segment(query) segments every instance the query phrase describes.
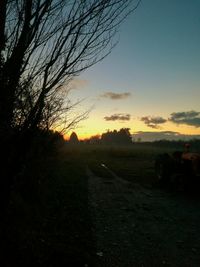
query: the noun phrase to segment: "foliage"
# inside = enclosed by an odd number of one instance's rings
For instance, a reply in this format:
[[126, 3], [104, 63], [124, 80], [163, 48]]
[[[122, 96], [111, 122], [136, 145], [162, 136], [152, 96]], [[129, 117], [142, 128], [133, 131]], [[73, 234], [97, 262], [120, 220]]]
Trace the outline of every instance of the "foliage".
[[101, 142], [101, 135], [97, 135], [99, 134], [92, 136], [89, 138], [84, 140], [83, 142], [87, 144], [100, 144]]
[[69, 143], [72, 144], [78, 144], [79, 142], [77, 134], [74, 132], [72, 132], [71, 136], [70, 134]]
[[117, 130], [109, 131], [105, 133], [102, 134], [101, 139], [102, 143], [105, 144], [119, 144], [117, 145], [131, 144], [132, 142], [132, 138], [129, 130], [131, 130], [128, 128], [123, 128], [118, 131]]

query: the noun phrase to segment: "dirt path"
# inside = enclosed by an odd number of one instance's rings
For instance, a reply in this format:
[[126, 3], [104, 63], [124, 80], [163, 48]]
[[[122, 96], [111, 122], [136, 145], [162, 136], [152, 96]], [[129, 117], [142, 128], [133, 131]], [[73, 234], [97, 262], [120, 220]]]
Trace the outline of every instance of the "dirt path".
[[200, 201], [192, 198], [174, 195], [165, 192], [151, 187], [145, 187], [135, 183], [130, 183], [118, 177], [113, 173], [112, 178], [104, 178], [95, 176], [88, 168], [87, 173], [89, 177], [89, 198], [94, 226], [94, 234], [96, 238], [97, 246], [97, 266], [106, 267], [152, 267], [162, 266], [187, 267], [200, 267]]

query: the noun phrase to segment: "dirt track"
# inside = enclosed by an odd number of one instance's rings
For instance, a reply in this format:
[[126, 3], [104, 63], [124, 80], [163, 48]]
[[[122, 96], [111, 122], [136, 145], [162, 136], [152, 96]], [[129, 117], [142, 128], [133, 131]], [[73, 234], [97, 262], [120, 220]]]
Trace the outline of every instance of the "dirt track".
[[94, 235], [96, 239], [97, 247], [97, 262], [96, 266], [107, 267], [143, 267], [159, 266], [188, 267], [200, 267], [200, 200], [178, 194], [171, 194], [150, 186], [146, 187], [135, 183], [130, 183], [113, 174], [111, 178], [96, 177], [88, 168], [87, 173], [89, 177], [89, 198], [94, 226]]

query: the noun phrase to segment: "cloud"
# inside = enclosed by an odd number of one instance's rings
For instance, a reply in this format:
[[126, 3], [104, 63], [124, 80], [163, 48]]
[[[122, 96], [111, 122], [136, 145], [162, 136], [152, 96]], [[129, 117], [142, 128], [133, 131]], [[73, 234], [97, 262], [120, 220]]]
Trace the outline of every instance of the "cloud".
[[169, 121], [171, 121], [177, 124], [184, 124], [196, 127], [200, 127], [200, 112], [194, 111], [188, 111], [186, 112], [177, 112], [171, 113], [171, 118], [170, 116]]
[[130, 114], [114, 114], [110, 116], [106, 116], [103, 118], [107, 121], [129, 121], [131, 117]]
[[145, 116], [147, 117], [142, 117], [141, 120], [142, 121], [149, 127], [153, 128], [154, 129], [158, 129], [161, 127], [158, 125], [163, 124], [164, 124], [167, 120], [161, 117], [155, 117]]
[[118, 93], [110, 92], [106, 92], [103, 94], [99, 96], [103, 98], [108, 98], [114, 100], [126, 99], [127, 98], [131, 96], [131, 93], [130, 92]]
[[73, 89], [81, 89], [85, 87], [89, 84], [88, 80], [80, 79], [75, 79], [71, 81], [70, 84], [70, 88]]
[[176, 141], [180, 140], [184, 140], [186, 141], [194, 139], [200, 139], [200, 135], [187, 135], [181, 134], [178, 132], [169, 131], [153, 132], [149, 132], [139, 131], [132, 135], [133, 139], [137, 141], [139, 139], [144, 142], [150, 142], [158, 140], [167, 140], [172, 141], [172, 140]]

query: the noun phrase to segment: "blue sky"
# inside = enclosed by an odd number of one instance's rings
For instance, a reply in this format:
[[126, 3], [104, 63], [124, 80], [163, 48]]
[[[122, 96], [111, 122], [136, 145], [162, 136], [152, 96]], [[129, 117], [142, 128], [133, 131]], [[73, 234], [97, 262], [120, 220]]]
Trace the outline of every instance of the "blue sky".
[[[196, 111], [200, 113], [200, 4], [199, 0], [188, 1], [184, 0], [143, 0], [138, 8], [123, 24], [120, 28], [120, 39], [118, 45], [107, 58], [83, 73], [77, 78], [76, 85], [77, 89], [72, 92], [71, 99], [85, 99], [80, 109], [84, 110], [91, 106], [94, 106], [87, 121], [82, 122], [76, 132], [81, 136], [88, 136], [92, 134], [99, 133], [108, 129], [118, 129], [122, 127], [129, 127], [131, 132], [144, 131], [154, 131], [158, 132], [167, 131], [171, 131], [178, 132], [182, 134], [200, 134], [199, 113], [195, 114], [195, 125], [188, 124], [184, 117], [182, 121], [175, 121], [169, 120], [171, 113]], [[111, 116], [117, 114], [130, 114], [130, 120], [110, 120], [106, 121], [105, 117]], [[145, 117], [153, 118], [161, 117], [167, 121], [165, 123], [153, 125], [149, 124], [143, 118]], [[108, 92], [122, 95], [118, 99], [109, 97]], [[123, 93], [128, 93], [127, 97], [123, 97]], [[181, 115], [188, 115], [188, 112]]]

